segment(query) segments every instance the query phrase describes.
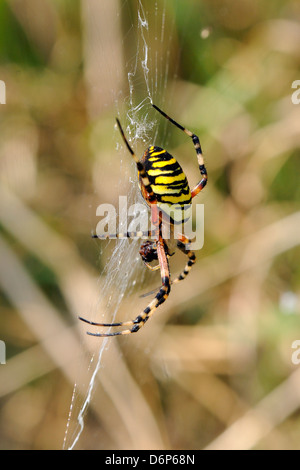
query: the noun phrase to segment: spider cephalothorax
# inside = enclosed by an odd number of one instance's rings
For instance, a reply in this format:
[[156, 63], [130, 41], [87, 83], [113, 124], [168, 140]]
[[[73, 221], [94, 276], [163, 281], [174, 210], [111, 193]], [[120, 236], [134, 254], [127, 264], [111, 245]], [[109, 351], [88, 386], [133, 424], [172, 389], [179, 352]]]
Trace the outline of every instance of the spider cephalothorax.
[[140, 254], [142, 259], [145, 264], [148, 264], [155, 260], [158, 260], [157, 248], [156, 247], [156, 243], [157, 242], [148, 240], [144, 242], [143, 242], [140, 248], [139, 253]]
[[[111, 238], [124, 238], [147, 237], [152, 239], [142, 243], [139, 252], [146, 266], [153, 270], [160, 269], [162, 285], [155, 297], [143, 311], [133, 320], [115, 323], [96, 323], [80, 317], [81, 320], [92, 325], [106, 327], [122, 327], [118, 331], [98, 333], [87, 333], [94, 336], [110, 336], [130, 334], [139, 331], [154, 312], [168, 297], [171, 286], [168, 259], [170, 255], [168, 246], [162, 228], [163, 222], [167, 221], [171, 228], [176, 224], [187, 220], [191, 215], [191, 203], [193, 198], [203, 189], [207, 182], [207, 173], [204, 162], [199, 138], [194, 134], [179, 124], [154, 105], [151, 105], [173, 124], [192, 139], [197, 156], [201, 179], [194, 188], [190, 190], [187, 179], [181, 167], [175, 158], [165, 150], [159, 147], [151, 146], [146, 150], [142, 158], [138, 159], [128, 142], [118, 119], [117, 123], [124, 141], [137, 166], [140, 187], [142, 195], [151, 209], [151, 223], [154, 229], [148, 232], [130, 232], [119, 234], [113, 234]], [[171, 282], [174, 284], [184, 279], [188, 274], [196, 259], [194, 252], [190, 250], [189, 245], [191, 241], [184, 234], [178, 235], [177, 247], [189, 257], [187, 263], [181, 274]], [[110, 238], [110, 235], [98, 235], [94, 238]], [[153, 261], [158, 261], [158, 265], [153, 267], [149, 264]]]

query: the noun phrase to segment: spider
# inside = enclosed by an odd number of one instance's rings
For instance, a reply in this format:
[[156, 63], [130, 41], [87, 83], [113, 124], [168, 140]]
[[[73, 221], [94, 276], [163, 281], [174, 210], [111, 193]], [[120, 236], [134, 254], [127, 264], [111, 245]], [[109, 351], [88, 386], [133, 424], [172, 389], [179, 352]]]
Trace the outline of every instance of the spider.
[[[122, 137], [137, 166], [140, 190], [144, 199], [151, 209], [151, 219], [153, 230], [146, 232], [130, 232], [111, 235], [93, 235], [94, 238], [119, 238], [154, 237], [154, 240], [148, 240], [142, 243], [140, 250], [140, 254], [147, 267], [153, 270], [160, 269], [161, 273], [161, 286], [154, 298], [142, 312], [133, 320], [114, 323], [101, 323], [93, 322], [81, 317], [79, 319], [91, 325], [119, 329], [115, 331], [99, 333], [86, 332], [90, 335], [101, 337], [131, 334], [139, 331], [159, 306], [165, 302], [169, 295], [172, 284], [178, 283], [186, 277], [196, 260], [195, 253], [188, 248], [191, 240], [181, 233], [177, 237], [177, 246], [188, 258], [187, 264], [181, 273], [171, 283], [168, 259], [171, 255], [167, 242], [163, 237], [162, 226], [164, 220], [168, 220], [171, 227], [175, 224], [183, 221], [190, 217], [190, 212], [182, 207], [190, 208], [192, 199], [204, 188], [207, 182], [207, 172], [204, 162], [199, 137], [175, 121], [153, 103], [153, 107], [174, 125], [191, 137], [196, 152], [201, 178], [197, 185], [191, 191], [186, 177], [181, 167], [174, 157], [165, 150], [156, 146], [150, 146], [139, 160], [130, 146], [118, 119], [116, 119]], [[158, 266], [152, 267], [149, 263], [158, 260]], [[173, 213], [168, 209], [173, 209]]]

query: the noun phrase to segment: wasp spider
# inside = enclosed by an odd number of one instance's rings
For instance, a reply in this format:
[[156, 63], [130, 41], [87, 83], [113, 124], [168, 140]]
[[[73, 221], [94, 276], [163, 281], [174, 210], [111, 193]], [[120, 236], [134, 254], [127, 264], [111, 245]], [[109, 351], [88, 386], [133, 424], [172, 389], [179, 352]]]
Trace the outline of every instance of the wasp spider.
[[[201, 179], [191, 191], [186, 177], [177, 160], [164, 149], [156, 146], [150, 146], [145, 152], [141, 159], [137, 157], [129, 144], [118, 119], [117, 123], [123, 139], [137, 166], [140, 190], [144, 199], [151, 209], [151, 222], [154, 229], [148, 232], [132, 232], [113, 234], [114, 238], [129, 238], [146, 236], [153, 238], [142, 243], [140, 250], [140, 254], [144, 262], [150, 269], [160, 268], [162, 285], [152, 301], [147, 306], [135, 319], [116, 323], [98, 323], [79, 317], [83, 321], [91, 325], [117, 329], [116, 331], [88, 333], [93, 336], [103, 337], [129, 334], [139, 331], [157, 309], [169, 296], [171, 285], [185, 279], [196, 260], [194, 252], [189, 249], [190, 240], [184, 235], [178, 235], [177, 247], [189, 257], [187, 263], [181, 274], [171, 282], [168, 259], [171, 255], [166, 241], [163, 237], [162, 225], [168, 213], [167, 221], [172, 226], [177, 223], [185, 221], [191, 215], [189, 210], [193, 198], [203, 189], [207, 182], [207, 173], [198, 136], [193, 133], [175, 121], [153, 104], [152, 106], [168, 120], [192, 139], [197, 156]], [[110, 238], [110, 235], [94, 235], [94, 238]], [[158, 260], [158, 265], [154, 268], [150, 264], [154, 260]]]

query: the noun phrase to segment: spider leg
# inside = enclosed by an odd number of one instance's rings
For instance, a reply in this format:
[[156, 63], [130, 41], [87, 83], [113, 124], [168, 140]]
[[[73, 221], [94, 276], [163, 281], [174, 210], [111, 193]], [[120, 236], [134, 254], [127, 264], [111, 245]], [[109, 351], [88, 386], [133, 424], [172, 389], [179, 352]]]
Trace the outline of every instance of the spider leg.
[[135, 320], [115, 323], [101, 323], [93, 322], [79, 316], [80, 320], [94, 326], [111, 327], [122, 327], [126, 326], [131, 328], [120, 331], [104, 333], [97, 333], [87, 332], [88, 335], [99, 337], [104, 337], [122, 335], [130, 334], [139, 331], [153, 314], [158, 307], [167, 299], [170, 291], [170, 278], [168, 262], [163, 244], [159, 240], [157, 247], [161, 270], [162, 285], [155, 297], [141, 313], [134, 319]]
[[121, 331], [104, 333], [93, 333], [88, 331], [87, 334], [93, 336], [100, 337], [104, 337], [130, 334], [139, 331], [153, 314], [158, 307], [166, 300], [169, 294], [170, 290], [170, 281], [168, 265], [167, 259], [165, 255], [163, 255], [164, 250], [162, 245], [159, 242], [158, 247], [158, 251], [161, 255], [160, 258], [164, 258], [162, 273], [162, 285], [159, 291], [155, 297], [141, 313], [141, 314], [136, 317], [135, 320], [123, 322], [113, 323], [98, 323], [89, 321], [81, 317], [78, 318], [83, 321], [92, 325], [106, 327], [122, 327], [127, 326], [131, 328], [129, 328]]
[[92, 238], [105, 239], [119, 239], [130, 238], [130, 239], [146, 237], [149, 238], [154, 237], [156, 233], [155, 230], [151, 230], [147, 231], [141, 231], [121, 232], [113, 234], [99, 234], [101, 235], [96, 234], [92, 234]]
[[[159, 262], [156, 266], [151, 266], [150, 262], [157, 258], [157, 255], [156, 242], [151, 242], [148, 240], [144, 243], [143, 243], [140, 249], [140, 254], [145, 265], [149, 269], [152, 271], [156, 271], [161, 268], [160, 267]], [[169, 249], [167, 244], [165, 243], [164, 242], [166, 254], [168, 259], [176, 253], [169, 253]], [[150, 292], [153, 293], [158, 290], [156, 288], [154, 292]], [[155, 248], [153, 250], [153, 246], [154, 244]], [[153, 254], [154, 251], [154, 256]]]
[[184, 132], [190, 137], [192, 138], [195, 150], [196, 150], [197, 157], [200, 173], [202, 177], [195, 187], [192, 189], [191, 194], [192, 198], [196, 196], [205, 186], [207, 182], [207, 171], [205, 166], [204, 161], [201, 145], [198, 136], [193, 133], [175, 121], [171, 118], [159, 108], [156, 105], [152, 104], [152, 106], [174, 125]]
[[177, 246], [180, 250], [188, 256], [188, 261], [185, 267], [178, 277], [173, 280], [172, 283], [173, 284], [177, 283], [185, 279], [186, 277], [189, 273], [192, 267], [195, 263], [196, 262], [196, 258], [195, 253], [188, 248], [189, 243], [192, 241], [183, 235], [180, 235], [179, 242], [178, 240]]
[[151, 214], [152, 216], [152, 222], [156, 228], [157, 240], [156, 242], [158, 259], [161, 272], [161, 276], [162, 284], [159, 291], [154, 298], [148, 305], [134, 320], [115, 323], [99, 323], [90, 321], [83, 318], [79, 317], [80, 320], [93, 326], [112, 327], [130, 327], [120, 331], [104, 333], [97, 333], [87, 332], [90, 336], [104, 337], [130, 334], [139, 331], [146, 322], [152, 316], [155, 311], [168, 297], [170, 290], [171, 283], [170, 282], [170, 276], [168, 258], [165, 245], [161, 235], [161, 222], [158, 215], [158, 210], [156, 205], [153, 205]]
[[154, 194], [148, 177], [144, 167], [142, 163], [135, 154], [129, 144], [118, 118], [116, 118], [117, 123], [121, 134], [124, 141], [135, 162], [136, 162], [137, 168], [142, 180], [142, 182], [144, 186], [146, 191], [149, 195], [149, 202], [153, 204], [156, 200], [155, 194]]

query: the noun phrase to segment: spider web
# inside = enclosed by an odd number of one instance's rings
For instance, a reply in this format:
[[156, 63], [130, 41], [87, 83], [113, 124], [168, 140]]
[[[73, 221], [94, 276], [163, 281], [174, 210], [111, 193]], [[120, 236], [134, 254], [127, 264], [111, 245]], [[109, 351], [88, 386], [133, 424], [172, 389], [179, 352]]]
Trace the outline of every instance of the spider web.
[[[176, 69], [179, 58], [172, 57], [175, 37], [174, 1], [169, 0], [148, 1], [144, 0], [119, 2], [91, 0], [83, 3], [83, 17], [85, 40], [87, 47], [87, 65], [86, 80], [89, 84], [92, 96], [90, 98], [90, 115], [93, 120], [101, 110], [97, 107], [97, 93], [101, 93], [101, 85], [95, 83], [95, 78], [103, 72], [103, 62], [112, 84], [107, 97], [108, 106], [113, 100], [113, 105], [131, 145], [139, 156], [148, 145], [157, 142], [158, 122], [159, 118], [151, 106], [151, 102], [158, 103], [164, 110], [165, 99], [172, 97], [172, 82], [176, 77]], [[94, 321], [104, 321], [99, 315], [100, 303], [106, 314], [105, 321], [113, 322], [125, 297], [135, 289], [137, 284], [141, 286], [145, 278], [145, 270], [140, 272], [137, 280], [137, 266], [139, 261], [138, 248], [140, 241], [117, 240], [100, 278], [105, 280], [99, 287], [100, 297], [85, 316]], [[96, 339], [98, 350], [92, 352], [88, 360], [87, 379], [80, 378], [74, 387], [64, 439], [63, 448], [71, 450], [77, 446], [84, 430], [86, 414], [91, 404], [98, 377], [105, 362], [105, 356], [112, 347], [110, 338]], [[117, 131], [113, 133], [113, 144], [118, 152], [116, 159], [121, 157], [120, 172], [120, 189], [124, 184], [124, 179], [129, 182], [127, 195], [129, 204], [142, 201], [137, 185], [135, 164], [130, 159]], [[107, 53], [100, 30], [106, 26], [100, 21], [109, 21], [105, 16], [107, 11], [114, 20], [108, 27], [105, 40], [114, 42], [114, 27], [119, 27], [122, 23], [122, 33], [121, 40], [125, 58], [120, 58], [112, 47]], [[160, 127], [163, 131], [163, 141], [167, 140], [167, 125], [163, 122]], [[107, 246], [115, 242], [103, 242], [100, 249], [107, 250]], [[125, 75], [125, 85], [120, 92], [119, 85], [122, 80]], [[111, 172], [117, 170], [112, 164]], [[122, 220], [122, 212], [118, 215]], [[133, 312], [139, 313], [134, 307]], [[81, 369], [85, 368], [82, 361]]]

